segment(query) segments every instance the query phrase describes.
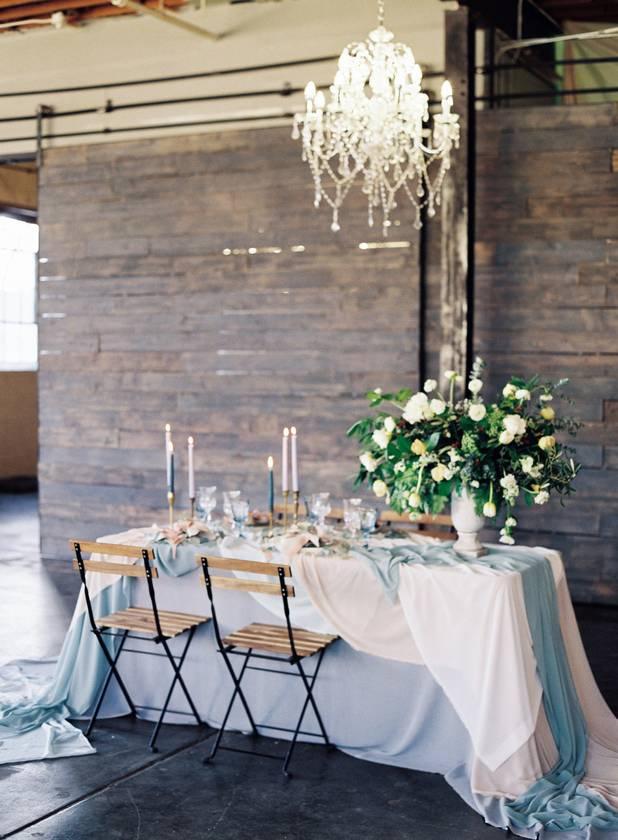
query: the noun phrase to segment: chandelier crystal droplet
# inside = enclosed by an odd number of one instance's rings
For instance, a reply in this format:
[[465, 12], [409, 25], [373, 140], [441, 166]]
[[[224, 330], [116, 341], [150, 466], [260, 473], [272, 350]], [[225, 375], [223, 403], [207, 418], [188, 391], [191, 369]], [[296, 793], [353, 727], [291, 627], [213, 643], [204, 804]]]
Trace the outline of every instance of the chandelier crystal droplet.
[[381, 210], [383, 235], [387, 235], [398, 194], [403, 191], [415, 209], [415, 227], [420, 230], [423, 207], [430, 218], [435, 215], [445, 175], [450, 167], [450, 152], [459, 142], [459, 117], [452, 112], [453, 98], [451, 84], [445, 80], [441, 90], [441, 111], [433, 115], [433, 131], [430, 127], [429, 98], [422, 90], [422, 72], [409, 46], [394, 42], [394, 35], [383, 26], [384, 1], [378, 0], [378, 27], [370, 33], [366, 41], [348, 45], [340, 56], [328, 103], [324, 94], [311, 80], [305, 88], [306, 112], [295, 114], [292, 137], [302, 140], [302, 158], [309, 164], [315, 188], [314, 206], [319, 207], [323, 200], [332, 208], [332, 232], [340, 230], [340, 208], [356, 180], [362, 181], [362, 191], [367, 197], [369, 227], [374, 225], [374, 213]]

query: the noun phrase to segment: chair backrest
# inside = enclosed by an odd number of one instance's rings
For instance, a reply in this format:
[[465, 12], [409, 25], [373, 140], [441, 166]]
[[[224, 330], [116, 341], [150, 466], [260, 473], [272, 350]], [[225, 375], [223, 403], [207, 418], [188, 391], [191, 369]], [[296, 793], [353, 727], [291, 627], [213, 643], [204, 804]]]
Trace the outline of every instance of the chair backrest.
[[[154, 589], [153, 578], [158, 578], [158, 570], [150, 564], [156, 558], [153, 549], [137, 546], [104, 543], [75, 539], [71, 539], [69, 543], [75, 555], [73, 566], [79, 571], [82, 582], [88, 615], [93, 632], [100, 634], [93, 608], [88, 587], [86, 572], [114, 574], [124, 577], [137, 578], [145, 578], [151, 603], [158, 638], [162, 638], [163, 634]], [[106, 560], [84, 559], [83, 553], [107, 556], [111, 555], [119, 557], [141, 559], [143, 563], [123, 563]]]
[[[115, 574], [133, 577], [147, 577], [147, 567], [154, 558], [153, 550], [135, 546], [104, 543], [72, 539], [68, 542], [76, 556], [73, 562], [73, 568], [80, 571], [80, 559], [84, 570], [101, 573]], [[106, 560], [83, 559], [83, 553], [98, 554], [108, 556], [115, 556], [140, 559], [144, 560], [144, 565], [119, 563]], [[158, 577], [158, 570], [150, 567], [151, 577]]]
[[[232, 589], [263, 594], [282, 595], [285, 587], [286, 597], [295, 597], [295, 591], [293, 585], [286, 583], [284, 578], [292, 578], [292, 571], [289, 564], [212, 556], [200, 553], [196, 560], [197, 565], [202, 565], [209, 577], [211, 586], [215, 588]], [[277, 583], [265, 581], [211, 573], [212, 569], [236, 572], [244, 572], [271, 576], [278, 579]]]

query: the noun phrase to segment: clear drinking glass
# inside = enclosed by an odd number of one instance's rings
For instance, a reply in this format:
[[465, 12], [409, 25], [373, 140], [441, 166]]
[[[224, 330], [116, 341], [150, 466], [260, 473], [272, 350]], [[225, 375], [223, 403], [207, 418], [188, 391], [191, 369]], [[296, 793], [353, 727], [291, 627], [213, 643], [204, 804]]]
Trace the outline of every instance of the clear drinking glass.
[[212, 521], [212, 512], [216, 507], [216, 486], [202, 486], [197, 488], [196, 503], [196, 511], [201, 522], [205, 521], [210, 524]]
[[231, 509], [234, 526], [235, 535], [240, 537], [243, 536], [244, 526], [248, 518], [250, 507], [249, 500], [240, 496], [231, 499]]
[[241, 497], [241, 490], [232, 490], [230, 491], [223, 491], [223, 509], [224, 517], [229, 520], [233, 520], [232, 504], [232, 500]]
[[360, 509], [362, 505], [362, 498], [349, 498], [343, 500], [344, 516], [344, 524], [346, 529], [350, 531], [353, 536], [357, 534], [361, 527]]
[[310, 497], [309, 504], [309, 512], [311, 522], [320, 526], [324, 526], [324, 522], [326, 517], [331, 510], [330, 497], [330, 493], [326, 492], [312, 494]]
[[378, 515], [376, 508], [364, 507], [360, 507], [359, 509], [360, 528], [364, 539], [365, 547], [368, 547], [369, 542], [369, 538], [375, 529]]

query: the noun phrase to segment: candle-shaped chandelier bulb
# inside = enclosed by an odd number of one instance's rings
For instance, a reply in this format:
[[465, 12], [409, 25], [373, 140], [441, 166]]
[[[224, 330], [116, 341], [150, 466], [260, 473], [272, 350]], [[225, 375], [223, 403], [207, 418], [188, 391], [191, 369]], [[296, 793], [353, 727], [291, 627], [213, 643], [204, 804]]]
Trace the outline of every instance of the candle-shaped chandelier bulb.
[[315, 189], [314, 204], [326, 203], [332, 211], [331, 231], [338, 232], [340, 210], [351, 187], [358, 181], [367, 197], [369, 226], [373, 226], [375, 211], [381, 209], [383, 235], [387, 234], [400, 192], [406, 195], [415, 210], [415, 228], [421, 228], [421, 212], [426, 209], [429, 218], [435, 215], [446, 173], [450, 167], [450, 153], [459, 143], [458, 115], [452, 113], [452, 88], [443, 86], [442, 110], [434, 115], [433, 132], [430, 127], [429, 96], [422, 89], [422, 71], [408, 45], [395, 42], [393, 34], [384, 27], [384, 0], [378, 0], [378, 25], [364, 42], [349, 44], [341, 53], [333, 84], [330, 89], [331, 101], [328, 105], [325, 95], [310, 81], [305, 88], [306, 111], [295, 115], [292, 136], [303, 143], [303, 158], [309, 165]]

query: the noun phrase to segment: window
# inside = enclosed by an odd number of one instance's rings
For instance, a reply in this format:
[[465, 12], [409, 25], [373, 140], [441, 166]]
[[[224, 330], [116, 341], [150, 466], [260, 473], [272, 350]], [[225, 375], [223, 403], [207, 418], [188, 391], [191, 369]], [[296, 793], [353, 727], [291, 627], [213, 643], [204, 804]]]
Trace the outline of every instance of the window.
[[0, 370], [37, 370], [36, 282], [36, 264], [38, 248], [38, 225], [0, 215]]

